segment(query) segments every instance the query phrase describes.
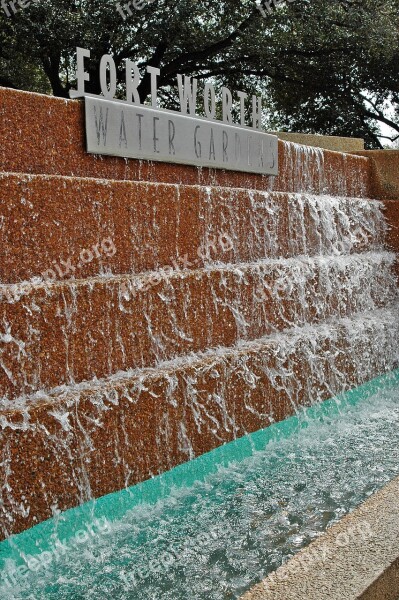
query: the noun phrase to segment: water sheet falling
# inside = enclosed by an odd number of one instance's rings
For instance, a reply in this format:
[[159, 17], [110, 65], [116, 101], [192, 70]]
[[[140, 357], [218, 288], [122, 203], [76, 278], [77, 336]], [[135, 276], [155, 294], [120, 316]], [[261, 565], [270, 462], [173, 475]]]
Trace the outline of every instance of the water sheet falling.
[[[148, 504], [142, 503], [119, 517], [117, 494], [111, 497], [106, 510], [86, 514], [64, 540], [54, 537], [30, 542], [30, 555], [25, 555], [26, 569], [17, 573], [15, 561], [8, 559], [3, 573], [2, 598], [31, 600], [116, 597], [121, 599], [206, 600], [237, 598], [252, 585], [263, 578], [341, 517], [399, 473], [399, 373], [395, 372], [350, 393], [301, 413], [284, 423], [257, 434], [224, 450], [223, 461], [217, 451], [201, 459], [204, 472], [195, 484], [170, 490], [163, 499]], [[356, 535], [373, 536], [369, 524], [363, 523]], [[314, 559], [321, 566], [332, 558], [327, 554]], [[16, 548], [23, 549], [23, 536], [16, 544]], [[133, 487], [131, 503], [137, 502]]]

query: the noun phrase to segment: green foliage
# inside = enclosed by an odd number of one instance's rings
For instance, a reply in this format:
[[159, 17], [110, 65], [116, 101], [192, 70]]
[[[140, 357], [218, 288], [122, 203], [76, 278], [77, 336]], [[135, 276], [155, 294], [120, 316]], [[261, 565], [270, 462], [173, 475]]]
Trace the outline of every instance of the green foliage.
[[[127, 57], [137, 62], [144, 75], [146, 65], [161, 67], [160, 96], [164, 106], [176, 108], [176, 73], [198, 76], [200, 82], [213, 79], [219, 87], [223, 84], [250, 93], [261, 92], [266, 98], [267, 125], [274, 129], [280, 128], [305, 132], [365, 137], [369, 146], [379, 147], [379, 123], [386, 123], [399, 133], [399, 0], [296, 0], [279, 6], [264, 18], [252, 0], [155, 0], [140, 10], [134, 10], [124, 21], [114, 0], [37, 0], [11, 17], [0, 11], [0, 84], [67, 97], [70, 88], [74, 86], [74, 66], [76, 45], [92, 50], [90, 92], [99, 93], [98, 62], [102, 54], [109, 53], [115, 56], [121, 83], [124, 79], [124, 61]], [[143, 101], [149, 92], [149, 78], [144, 76], [139, 91]]]

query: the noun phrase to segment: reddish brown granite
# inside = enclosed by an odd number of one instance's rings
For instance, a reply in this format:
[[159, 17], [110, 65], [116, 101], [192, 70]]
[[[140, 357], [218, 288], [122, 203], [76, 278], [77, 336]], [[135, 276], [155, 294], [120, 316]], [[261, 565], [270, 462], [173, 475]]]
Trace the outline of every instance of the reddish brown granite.
[[[385, 282], [391, 266], [381, 262], [357, 275], [355, 287], [342, 269], [338, 271], [332, 266], [329, 271], [315, 266], [312, 271], [302, 270], [302, 276], [306, 284], [299, 287], [279, 289], [280, 278], [285, 276], [295, 281], [295, 272], [286, 267], [278, 266], [259, 267], [240, 264], [239, 270], [223, 268], [178, 273], [153, 285], [150, 278], [141, 279], [124, 277], [106, 281], [102, 279], [42, 287], [35, 286], [17, 302], [0, 302], [0, 322], [12, 324], [10, 342], [3, 345], [0, 379], [0, 397], [5, 396], [10, 400], [22, 394], [29, 394], [61, 385], [109, 376], [118, 371], [156, 366], [160, 362], [211, 348], [232, 346], [242, 340], [254, 340], [289, 327], [317, 323], [333, 317], [338, 318], [349, 316], [355, 311], [368, 310], [371, 301], [376, 308], [391, 304], [395, 295], [394, 285], [386, 287]], [[319, 281], [328, 274], [335, 287], [327, 298], [320, 297]], [[362, 307], [361, 300], [371, 279], [374, 284], [366, 305]], [[140, 290], [131, 283], [141, 281], [147, 289]], [[303, 297], [307, 298], [307, 306], [300, 303]]]
[[385, 212], [385, 216], [390, 227], [387, 236], [387, 245], [391, 250], [395, 252], [397, 256], [396, 265], [396, 273], [399, 281], [399, 195], [398, 199], [392, 200], [385, 200], [384, 203]]
[[[282, 191], [302, 191], [351, 196], [369, 196], [369, 169], [368, 160], [361, 157], [323, 150], [309, 148], [304, 156], [301, 147], [288, 142], [279, 141], [279, 176], [275, 178], [264, 176], [180, 165], [90, 155], [85, 152], [83, 101], [65, 100], [43, 95], [0, 88], [0, 130], [2, 134], [2, 142], [0, 146], [0, 171], [9, 172], [63, 175], [77, 177], [90, 177], [127, 180], [208, 185]], [[304, 162], [308, 168], [303, 169]]]
[[383, 204], [385, 209], [385, 216], [390, 226], [387, 237], [387, 246], [393, 250], [394, 252], [399, 253], [399, 197], [395, 200], [385, 200]]
[[[60, 280], [54, 262], [68, 277], [85, 278], [104, 273], [120, 274], [145, 272], [165, 266], [184, 268], [197, 268], [203, 266], [204, 247], [209, 242], [209, 258], [226, 262], [246, 262], [266, 258], [291, 257], [297, 254], [318, 254], [322, 245], [329, 243], [316, 228], [315, 216], [305, 212], [300, 226], [295, 222], [293, 206], [305, 200], [300, 196], [294, 200], [286, 193], [275, 192], [266, 197], [263, 193], [229, 188], [207, 188], [196, 186], [180, 186], [140, 182], [108, 181], [62, 177], [0, 174], [0, 283], [14, 283], [40, 277], [51, 268]], [[368, 233], [365, 228], [352, 250], [359, 251], [370, 249], [375, 240], [367, 239]], [[93, 253], [93, 260], [83, 265], [79, 254], [87, 249]], [[64, 265], [68, 260], [75, 271]], [[234, 249], [228, 249], [230, 239]], [[354, 198], [345, 201], [355, 204]], [[210, 244], [211, 240], [216, 240], [216, 246]], [[92, 250], [97, 245], [98, 252]]]
[[[342, 389], [342, 381], [337, 381], [335, 367], [339, 367], [348, 387], [362, 383], [357, 370], [356, 358], [351, 359], [354, 348], [347, 347], [347, 338], [338, 332], [336, 344], [341, 350], [342, 362], [331, 360], [332, 346], [326, 338], [314, 339], [311, 346], [317, 351], [317, 360], [309, 364], [304, 344], [300, 345], [287, 356], [291, 377], [286, 383], [292, 386], [290, 395], [272, 385], [267, 373], [277, 367], [278, 353], [271, 343], [257, 344], [254, 348], [198, 360], [192, 364], [164, 368], [112, 383], [93, 386], [87, 390], [34, 401], [21, 410], [0, 411], [3, 433], [0, 439], [0, 455], [6, 458], [1, 465], [1, 476], [7, 478], [8, 493], [3, 496], [3, 503], [0, 507], [0, 534], [2, 538], [25, 529], [51, 516], [55, 506], [62, 510], [78, 505], [91, 497], [98, 497], [149, 478], [231, 440], [281, 420], [292, 414], [295, 405], [304, 405], [310, 398], [321, 400]], [[372, 377], [384, 369], [382, 356], [381, 363], [374, 363]], [[373, 341], [371, 337], [368, 344], [361, 340], [365, 352], [370, 351]], [[198, 389], [195, 404], [188, 387]], [[319, 375], [322, 370], [325, 374], [324, 384], [320, 383]], [[247, 372], [254, 375], [248, 380]]]
[[356, 152], [353, 154], [364, 156], [370, 160], [371, 180], [371, 191], [372, 197], [379, 198], [385, 200], [399, 200], [399, 150], [370, 150], [368, 151]]
[[[12, 469], [10, 492], [2, 496], [3, 501], [0, 507], [1, 540], [11, 533], [20, 531], [26, 528], [23, 523], [27, 523], [28, 527], [40, 523], [49, 511], [45, 495], [50, 492], [60, 509], [75, 505], [85, 500], [85, 494], [78, 489], [77, 485], [81, 470], [78, 445], [73, 430], [65, 431], [60, 422], [48, 412], [48, 406], [38, 406], [28, 415], [32, 428], [24, 430], [23, 426], [26, 416], [19, 411], [2, 412], [9, 426], [3, 427], [0, 442], [2, 460], [1, 481], [6, 481], [10, 472], [8, 468]], [[55, 409], [61, 409], [61, 405], [57, 403]], [[20, 429], [13, 429], [19, 425]], [[29, 515], [24, 513], [29, 510]]]

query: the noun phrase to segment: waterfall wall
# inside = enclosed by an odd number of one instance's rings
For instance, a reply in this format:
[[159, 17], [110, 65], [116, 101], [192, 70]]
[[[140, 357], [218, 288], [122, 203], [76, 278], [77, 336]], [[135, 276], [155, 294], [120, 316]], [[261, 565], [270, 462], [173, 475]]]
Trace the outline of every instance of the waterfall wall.
[[80, 103], [0, 88], [0, 536], [4, 538], [85, 501], [138, 483], [236, 438], [288, 417], [302, 406], [318, 402], [360, 384], [398, 366], [397, 262], [399, 216], [398, 201], [372, 199], [373, 175], [369, 158], [279, 142], [280, 175], [270, 177], [87, 155], [84, 150], [83, 110]]

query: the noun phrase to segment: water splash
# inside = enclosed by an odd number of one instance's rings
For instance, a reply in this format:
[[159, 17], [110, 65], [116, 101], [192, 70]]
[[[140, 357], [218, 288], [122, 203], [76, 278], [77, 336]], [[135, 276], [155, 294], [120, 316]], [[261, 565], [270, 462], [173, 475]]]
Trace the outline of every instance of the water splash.
[[[46, 568], [30, 571], [25, 579], [19, 578], [12, 590], [4, 584], [1, 596], [8, 600], [27, 597], [30, 592], [35, 600], [82, 598], [103, 598], [106, 594], [123, 600], [156, 598], [179, 600], [189, 597], [199, 600], [237, 598], [248, 588], [274, 570], [323, 531], [399, 473], [399, 387], [392, 387], [365, 398], [355, 405], [341, 401], [339, 408], [310, 419], [305, 413], [299, 414], [299, 427], [290, 437], [273, 440], [244, 460], [234, 462], [187, 489], [176, 490], [155, 505], [140, 505], [109, 525], [107, 531], [78, 543], [74, 540], [66, 542], [67, 551], [54, 557]], [[9, 561], [8, 572], [12, 572], [13, 566]]]

